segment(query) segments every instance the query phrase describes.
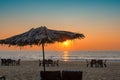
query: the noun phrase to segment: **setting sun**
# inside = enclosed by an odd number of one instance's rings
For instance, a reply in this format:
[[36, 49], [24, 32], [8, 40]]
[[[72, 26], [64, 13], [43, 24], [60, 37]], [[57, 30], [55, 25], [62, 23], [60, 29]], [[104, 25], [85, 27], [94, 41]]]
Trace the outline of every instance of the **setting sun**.
[[67, 46], [69, 44], [68, 41], [63, 42], [64, 45]]
[[61, 44], [63, 48], [64, 47], [70, 47], [72, 43], [70, 40], [66, 40], [68, 41], [65, 41]]

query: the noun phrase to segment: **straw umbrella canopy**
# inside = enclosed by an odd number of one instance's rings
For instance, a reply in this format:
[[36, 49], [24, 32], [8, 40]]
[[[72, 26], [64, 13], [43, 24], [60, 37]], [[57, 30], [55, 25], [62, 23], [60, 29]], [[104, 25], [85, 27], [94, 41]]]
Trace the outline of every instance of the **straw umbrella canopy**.
[[44, 59], [45, 61], [44, 46], [45, 44], [49, 43], [62, 42], [67, 40], [82, 39], [85, 37], [82, 33], [77, 33], [66, 31], [53, 30], [49, 29], [44, 26], [40, 26], [42, 27], [34, 28], [33, 28], [28, 31], [18, 35], [12, 36], [12, 37], [0, 40], [0, 44], [3, 44], [15, 46], [15, 45], [18, 46], [34, 45], [42, 45], [43, 56], [43, 60], [44, 72], [45, 70], [45, 66]]

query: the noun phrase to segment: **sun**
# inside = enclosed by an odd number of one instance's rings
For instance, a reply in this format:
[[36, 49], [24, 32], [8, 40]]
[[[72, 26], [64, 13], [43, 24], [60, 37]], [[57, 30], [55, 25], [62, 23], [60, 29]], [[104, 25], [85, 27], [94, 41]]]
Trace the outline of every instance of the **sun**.
[[64, 45], [67, 46], [69, 44], [68, 41], [63, 42]]
[[61, 43], [59, 43], [59, 47], [60, 46], [62, 50], [70, 50], [72, 47], [72, 40], [67, 40]]
[[62, 46], [66, 47], [70, 47], [71, 45], [71, 41], [69, 40], [65, 41], [62, 43]]

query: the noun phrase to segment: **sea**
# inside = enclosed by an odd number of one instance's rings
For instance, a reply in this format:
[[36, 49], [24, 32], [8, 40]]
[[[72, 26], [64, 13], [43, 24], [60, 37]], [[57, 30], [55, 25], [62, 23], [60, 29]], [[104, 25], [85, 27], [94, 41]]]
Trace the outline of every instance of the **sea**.
[[[98, 51], [99, 50], [95, 51], [80, 51], [82, 50], [74, 51], [47, 51], [49, 50], [45, 51], [45, 59], [52, 59], [66, 61], [76, 61], [90, 59], [102, 59], [114, 61], [120, 61], [120, 51], [109, 51], [111, 50], [107, 51], [100, 50]], [[3, 58], [7, 58], [5, 59], [9, 58], [14, 59], [29, 60], [42, 60], [43, 58], [43, 54], [41, 50], [39, 51], [19, 50], [10, 50], [6, 51], [0, 50], [0, 59]]]

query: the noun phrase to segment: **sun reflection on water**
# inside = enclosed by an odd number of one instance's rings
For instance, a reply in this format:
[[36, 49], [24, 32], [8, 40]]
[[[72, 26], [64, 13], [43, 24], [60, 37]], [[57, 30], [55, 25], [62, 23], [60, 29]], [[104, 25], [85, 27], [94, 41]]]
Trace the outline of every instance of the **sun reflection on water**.
[[64, 51], [63, 54], [64, 52], [63, 57], [64, 61], [68, 61], [69, 57], [68, 58], [69, 54], [68, 51]]

